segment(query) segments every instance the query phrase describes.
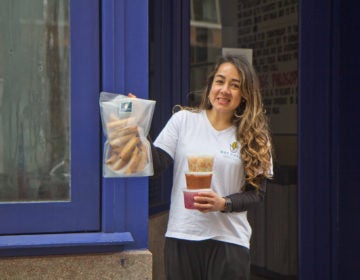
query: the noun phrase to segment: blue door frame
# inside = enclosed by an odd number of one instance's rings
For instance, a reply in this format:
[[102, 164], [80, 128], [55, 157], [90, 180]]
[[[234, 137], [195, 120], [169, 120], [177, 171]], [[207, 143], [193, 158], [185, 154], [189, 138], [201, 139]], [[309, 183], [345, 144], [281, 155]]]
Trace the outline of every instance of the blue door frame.
[[299, 279], [358, 279], [358, 266], [360, 262], [358, 238], [360, 234], [360, 228], [357, 216], [360, 211], [360, 196], [358, 162], [360, 151], [358, 141], [360, 134], [360, 119], [358, 106], [360, 100], [358, 80], [360, 70], [358, 33], [359, 27], [358, 12], [360, 7], [359, 2], [334, 0], [304, 0], [299, 2], [300, 8], [300, 45], [299, 68], [300, 74], [299, 87], [299, 145], [298, 149], [299, 159], [298, 193], [299, 211]]
[[[102, 83], [102, 91], [125, 94], [133, 92], [140, 98], [148, 98], [149, 75], [148, 70], [148, 1], [140, 0], [125, 0], [121, 1], [111, 0], [103, 0], [102, 5]], [[102, 232], [130, 232], [135, 241], [127, 248], [148, 248], [148, 177], [139, 177], [137, 178], [102, 178]]]
[[339, 185], [336, 191], [339, 206], [338, 213], [338, 233], [335, 235], [338, 240], [338, 258], [339, 262], [338, 271], [339, 279], [359, 279], [360, 249], [359, 239], [360, 233], [360, 224], [358, 216], [360, 212], [360, 186], [359, 188], [360, 176], [359, 166], [360, 150], [359, 142], [360, 134], [360, 112], [359, 108], [360, 100], [360, 88], [359, 84], [360, 70], [360, 42], [359, 38], [360, 22], [359, 17], [360, 5], [359, 1], [342, 1], [338, 0], [336, 9], [340, 18], [339, 23], [339, 37], [342, 41], [337, 50], [335, 49], [334, 55], [337, 59], [338, 68], [333, 77], [339, 76], [335, 85], [338, 90], [338, 108], [339, 112], [338, 117], [338, 129], [339, 141], [337, 151], [334, 147], [335, 152], [339, 151], [339, 161], [338, 165], [340, 170], [338, 181]]
[[[189, 87], [189, 42], [190, 8], [189, 1], [169, 0], [158, 1], [132, 0], [117, 1], [113, 0], [103, 0], [102, 5], [102, 91], [126, 94], [131, 91], [141, 98], [157, 100], [152, 127], [155, 136], [170, 117], [172, 105], [185, 103]], [[102, 178], [102, 232], [130, 232], [135, 241], [125, 248], [148, 248], [148, 225], [149, 209], [148, 196], [149, 178], [120, 178], [114, 179]], [[161, 37], [156, 39], [156, 45], [153, 49], [156, 54], [151, 58], [149, 50], [149, 5], [156, 5], [153, 10], [161, 16], [161, 23], [158, 16], [152, 28], [159, 28]], [[150, 59], [156, 59], [154, 66], [157, 70], [156, 76], [153, 80], [153, 95], [149, 97], [149, 63]], [[171, 178], [163, 178], [160, 183], [169, 189], [171, 185]]]
[[[166, 0], [149, 0], [150, 26], [150, 45], [149, 60], [151, 61], [150, 70], [150, 98], [158, 101], [155, 109], [150, 135], [154, 140], [171, 116], [174, 105], [178, 104], [187, 105], [190, 79], [189, 75], [190, 55], [190, 1]], [[162, 176], [150, 178], [149, 182], [150, 194], [150, 215], [169, 209], [171, 187], [172, 183], [172, 168], [169, 168]]]

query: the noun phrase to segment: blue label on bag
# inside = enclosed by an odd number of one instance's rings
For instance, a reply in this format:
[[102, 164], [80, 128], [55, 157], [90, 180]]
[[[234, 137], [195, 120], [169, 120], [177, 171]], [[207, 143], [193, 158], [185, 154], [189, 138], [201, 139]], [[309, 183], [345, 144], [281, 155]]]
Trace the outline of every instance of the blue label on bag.
[[132, 102], [122, 102], [121, 101], [120, 106], [119, 112], [123, 113], [124, 112], [132, 112]]

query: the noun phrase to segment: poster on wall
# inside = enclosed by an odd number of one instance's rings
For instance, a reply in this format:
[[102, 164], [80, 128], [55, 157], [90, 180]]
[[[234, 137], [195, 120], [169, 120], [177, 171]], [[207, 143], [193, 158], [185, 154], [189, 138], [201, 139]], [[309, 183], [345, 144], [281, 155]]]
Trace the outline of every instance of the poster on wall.
[[258, 1], [233, 0], [229, 1], [221, 1], [222, 19], [222, 35], [224, 48], [229, 49], [251, 49], [253, 64], [259, 76], [264, 103], [266, 112], [270, 119], [272, 132], [276, 134], [297, 134], [297, 103], [298, 81], [298, 1], [294, 0], [280, 1], [276, 0]]
[[253, 62], [253, 50], [248, 48], [222, 48], [222, 55], [224, 55], [231, 54], [244, 56], [249, 62], [251, 65]]

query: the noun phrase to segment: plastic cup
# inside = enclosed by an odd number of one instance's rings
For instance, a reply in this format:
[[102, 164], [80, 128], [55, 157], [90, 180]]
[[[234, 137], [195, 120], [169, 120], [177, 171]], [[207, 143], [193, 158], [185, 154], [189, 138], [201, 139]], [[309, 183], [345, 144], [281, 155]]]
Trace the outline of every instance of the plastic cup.
[[183, 191], [184, 197], [184, 204], [186, 209], [196, 209], [194, 206], [194, 197], [198, 195], [199, 193], [211, 191], [211, 189], [206, 189], [188, 190], [188, 189]]
[[212, 176], [212, 172], [185, 172], [186, 181], [187, 189], [206, 189], [210, 188]]
[[194, 172], [212, 172], [213, 168], [214, 156], [212, 155], [200, 155], [192, 154], [187, 156], [189, 171]]

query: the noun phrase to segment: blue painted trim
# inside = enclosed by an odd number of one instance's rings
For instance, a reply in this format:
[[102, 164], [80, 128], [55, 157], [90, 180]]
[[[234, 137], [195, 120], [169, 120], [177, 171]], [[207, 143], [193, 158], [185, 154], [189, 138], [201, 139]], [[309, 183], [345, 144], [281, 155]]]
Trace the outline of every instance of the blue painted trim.
[[5, 246], [9, 249], [41, 248], [46, 247], [58, 247], [77, 246], [102, 245], [119, 245], [133, 241], [132, 235], [128, 232], [124, 232], [122, 233], [80, 233], [58, 234], [29, 235], [13, 236], [4, 236], [0, 237], [0, 246]]
[[359, 186], [360, 178], [359, 166], [360, 150], [359, 142], [360, 134], [360, 112], [359, 108], [360, 100], [359, 90], [360, 60], [359, 52], [360, 46], [360, 40], [358, 35], [360, 26], [359, 15], [360, 1], [343, 1], [337, 0], [337, 11], [339, 18], [339, 36], [341, 39], [339, 45], [338, 52], [334, 54], [338, 60], [339, 66], [338, 70], [333, 77], [338, 81], [338, 104], [336, 104], [339, 111], [338, 119], [339, 125], [338, 133], [339, 137], [338, 147], [339, 153], [339, 176], [338, 199], [339, 206], [338, 217], [338, 257], [338, 278], [333, 279], [359, 279], [360, 249], [359, 237], [360, 235], [360, 225], [358, 216], [360, 212], [360, 190]]
[[[128, 0], [120, 1], [110, 0], [108, 1], [102, 1], [102, 16], [103, 20], [102, 31], [102, 90], [115, 93], [126, 94], [131, 91], [141, 98], [148, 98], [148, 62], [149, 58], [148, 51], [148, 1], [142, 0]], [[102, 178], [102, 203], [103, 207], [102, 216], [102, 232], [131, 232], [134, 238], [134, 243], [126, 247], [131, 249], [148, 247], [148, 178], [140, 177], [142, 178]]]
[[[95, 0], [70, 0], [71, 46], [71, 140], [71, 200], [78, 203], [77, 208], [73, 207], [74, 212], [82, 213], [81, 218], [75, 218], [73, 223], [77, 226], [72, 229], [63, 229], [62, 232], [87, 231], [100, 231], [100, 175], [99, 164], [101, 155], [99, 150], [100, 142], [100, 118], [98, 98], [98, 91], [100, 88], [100, 32], [99, 1]], [[91, 226], [85, 227], [85, 222], [90, 223], [91, 221]], [[73, 213], [72, 217], [77, 217]], [[64, 220], [71, 220], [67, 218]]]
[[298, 148], [298, 173], [299, 237], [299, 260], [298, 272], [299, 279], [309, 280], [314, 279], [331, 279], [333, 263], [332, 256], [332, 246], [334, 241], [332, 237], [334, 218], [331, 211], [333, 191], [336, 187], [336, 182], [332, 181], [334, 168], [332, 160], [333, 135], [332, 118], [332, 75], [333, 70], [332, 51], [333, 38], [332, 33], [332, 3], [326, 0], [305, 0], [299, 2], [300, 11], [299, 24], [299, 87]]
[[188, 100], [190, 85], [190, 1], [180, 1], [174, 0], [174, 19], [174, 33], [172, 34], [174, 42], [173, 47], [173, 67], [174, 97], [175, 104], [179, 104], [188, 105]]
[[[171, 116], [173, 106], [179, 104], [184, 105], [188, 105], [188, 101], [190, 77], [190, 1], [166, 0], [152, 0], [150, 4], [152, 39], [152, 46], [150, 56], [152, 62], [151, 85], [150, 83], [152, 98], [161, 102], [158, 103], [154, 114], [153, 123], [151, 130], [151, 138], [155, 139]], [[150, 215], [169, 209], [172, 180], [172, 167], [170, 167], [161, 177], [150, 180], [150, 192], [152, 186], [156, 186], [158, 193], [151, 205]]]
[[[330, 98], [331, 98], [331, 116], [330, 122], [332, 126], [331, 139], [332, 139], [331, 144], [331, 177], [330, 179], [332, 183], [330, 202], [331, 203], [330, 212], [332, 222], [331, 227], [331, 273], [332, 279], [352, 279], [343, 275], [339, 278], [339, 265], [337, 265], [339, 256], [339, 211], [340, 175], [339, 171], [341, 166], [340, 159], [340, 149], [339, 145], [340, 141], [340, 110], [339, 106], [341, 98], [340, 95], [341, 92], [340, 87], [340, 79], [333, 78], [331, 81], [331, 86], [332, 90]], [[331, 52], [332, 62], [331, 77], [339, 77], [341, 61], [342, 57], [339, 55], [341, 48], [341, 28], [340, 21], [341, 23], [340, 0], [334, 0], [332, 3], [332, 26], [331, 30], [332, 34]]]
[[0, 237], [0, 247], [5, 248], [0, 250], [0, 257], [9, 256], [40, 255], [71, 253], [90, 252], [120, 251], [123, 250], [124, 245], [128, 244], [134, 241], [132, 236], [128, 231], [123, 233], [112, 233], [108, 234], [104, 233], [83, 233], [61, 234], [26, 235], [16, 236], [4, 236]]

